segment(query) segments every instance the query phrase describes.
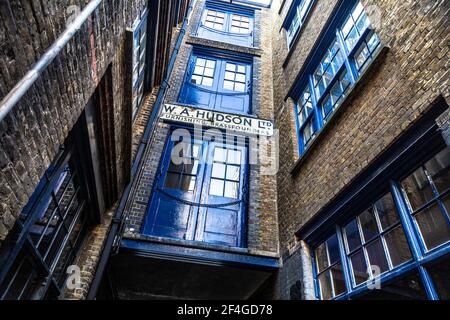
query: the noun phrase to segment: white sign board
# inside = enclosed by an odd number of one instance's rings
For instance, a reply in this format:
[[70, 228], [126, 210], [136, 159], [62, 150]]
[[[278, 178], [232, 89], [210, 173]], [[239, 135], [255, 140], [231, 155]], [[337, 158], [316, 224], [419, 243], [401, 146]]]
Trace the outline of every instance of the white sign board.
[[185, 106], [169, 104], [164, 104], [161, 113], [160, 118], [165, 120], [192, 124], [216, 128], [255, 135], [273, 136], [273, 122], [266, 120], [238, 115], [219, 112], [208, 110], [189, 107]]

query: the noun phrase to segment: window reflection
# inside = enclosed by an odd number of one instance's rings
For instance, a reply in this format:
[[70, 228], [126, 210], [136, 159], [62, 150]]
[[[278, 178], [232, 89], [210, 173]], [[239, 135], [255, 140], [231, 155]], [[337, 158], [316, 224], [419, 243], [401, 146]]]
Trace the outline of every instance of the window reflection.
[[450, 230], [449, 226], [444, 217], [437, 203], [422, 211], [415, 215], [415, 218], [419, 227], [421, 234], [426, 245], [429, 250], [434, 248], [450, 240]]
[[438, 262], [432, 265], [427, 268], [432, 279], [435, 287], [440, 299], [450, 300], [450, 258], [447, 258], [442, 261], [438, 261]]
[[401, 183], [405, 197], [419, 229], [425, 245], [428, 250], [434, 249], [450, 240], [450, 218], [448, 215], [448, 195], [444, 196], [449, 191], [450, 185], [449, 173], [450, 163], [450, 152], [448, 148], [444, 148], [431, 159], [407, 177]]
[[443, 193], [450, 188], [450, 152], [449, 148], [445, 148], [429, 161], [425, 165], [426, 170], [429, 174], [436, 188], [439, 193]]
[[403, 189], [406, 194], [408, 200], [412, 210], [414, 211], [416, 210], [434, 198], [434, 194], [429, 181], [423, 168], [419, 168], [402, 182]]
[[215, 147], [213, 155], [213, 160], [211, 176], [212, 176], [209, 193], [210, 195], [223, 197], [236, 199], [239, 198], [241, 164], [242, 160], [241, 159], [242, 155], [240, 150], [228, 149], [220, 147]]
[[176, 189], [185, 192], [194, 192], [197, 180], [196, 178], [199, 169], [200, 145], [182, 142], [177, 142], [172, 149], [170, 163], [166, 175], [164, 183], [165, 188]]
[[316, 266], [317, 264], [319, 272], [318, 277], [321, 290], [321, 297], [325, 300], [331, 299], [341, 294], [346, 292], [343, 270], [340, 255], [338, 240], [337, 235], [335, 234], [330, 237], [315, 250]]
[[408, 243], [405, 236], [402, 226], [399, 226], [395, 228], [385, 236], [387, 246], [392, 263], [394, 267], [395, 267], [411, 259], [411, 254]]
[[374, 267], [382, 273], [392, 269], [405, 262], [410, 260], [412, 256], [397, 212], [391, 194], [387, 193], [358, 216], [348, 223], [343, 229], [344, 238], [348, 255], [352, 269], [354, 285], [358, 285], [368, 280], [368, 266]]
[[417, 272], [402, 278], [397, 279], [387, 284], [383, 284], [380, 289], [369, 290], [365, 293], [358, 297], [354, 300], [423, 300], [427, 299], [427, 296], [419, 275]]

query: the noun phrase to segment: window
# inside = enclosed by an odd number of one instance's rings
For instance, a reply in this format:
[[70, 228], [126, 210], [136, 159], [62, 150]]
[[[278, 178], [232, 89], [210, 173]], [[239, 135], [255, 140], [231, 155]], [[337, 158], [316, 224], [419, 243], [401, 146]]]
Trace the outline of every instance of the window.
[[244, 62], [240, 62], [233, 60], [227, 60], [208, 55], [194, 54], [191, 59], [191, 63], [187, 71], [185, 82], [180, 94], [179, 101], [180, 102], [196, 106], [202, 108], [226, 112], [235, 113], [246, 114], [250, 113], [250, 86], [251, 64]]
[[249, 17], [236, 14], [232, 14], [231, 16], [232, 18], [230, 31], [236, 33], [247, 33], [247, 34], [251, 32], [250, 23], [250, 19]]
[[225, 13], [223, 12], [211, 10], [206, 10], [206, 15], [204, 25], [207, 27], [218, 30], [224, 30], [225, 18]]
[[318, 275], [317, 276], [322, 298], [327, 300], [346, 292], [346, 290], [343, 272], [343, 268], [341, 260], [337, 235], [335, 234], [319, 246], [315, 251], [316, 263]]
[[[195, 191], [197, 172], [198, 172], [200, 152], [201, 145], [182, 143], [177, 144], [181, 151], [178, 155], [179, 156], [178, 161], [172, 161], [168, 167], [164, 185], [167, 188], [191, 193]], [[177, 148], [173, 150], [179, 149]]]
[[312, 106], [307, 111], [315, 120], [311, 120], [308, 130], [299, 130], [298, 134], [299, 146], [299, 154], [302, 155], [319, 131], [328, 121], [344, 100], [350, 90], [359, 79], [381, 48], [378, 36], [371, 30], [370, 23], [361, 3], [357, 2], [346, 16], [344, 21], [339, 24], [337, 29], [332, 29], [335, 33], [329, 35], [332, 41], [325, 43], [326, 47], [317, 62], [311, 60], [304, 77], [299, 83], [302, 87], [298, 86], [298, 94], [292, 95], [297, 102], [297, 114], [303, 109], [304, 99], [304, 93], [308, 92], [311, 96], [309, 100]]
[[447, 147], [429, 161], [419, 168], [404, 180], [401, 183], [403, 192], [408, 203], [408, 207], [421, 234], [426, 249], [430, 250], [450, 241], [449, 213], [450, 209], [450, 153]]
[[306, 87], [304, 90], [300, 100], [296, 107], [297, 112], [297, 117], [298, 135], [302, 141], [302, 146], [307, 146], [312, 140], [316, 132], [315, 123], [314, 121], [315, 119], [312, 101], [311, 98], [311, 93], [309, 87]]
[[247, 83], [246, 75], [247, 71], [245, 65], [239, 65], [232, 63], [225, 63], [225, 73], [223, 87], [227, 90], [239, 92], [246, 92], [246, 81]]
[[[417, 299], [436, 298], [449, 299], [448, 265], [450, 248], [450, 218], [449, 214], [450, 182], [450, 150], [446, 147], [437, 152], [432, 158], [425, 162], [404, 178], [386, 181], [389, 191], [350, 218], [338, 223], [333, 234], [314, 248], [314, 273], [318, 298], [325, 299]], [[375, 280], [380, 281], [381, 289], [369, 290], [369, 284], [373, 284]]]
[[198, 37], [230, 43], [243, 46], [253, 46], [253, 36], [254, 10], [235, 5], [224, 5], [207, 1], [202, 20], [197, 32]]
[[[235, 0], [232, 2], [240, 2], [244, 4], [258, 5], [264, 7], [270, 7], [272, 0]], [[229, 0], [224, 0], [227, 1]]]
[[210, 186], [209, 194], [215, 196], [237, 199], [239, 194], [240, 176], [241, 154], [240, 150], [227, 149], [216, 147], [214, 151], [212, 169], [212, 178]]
[[143, 100], [144, 88], [144, 84], [146, 60], [146, 44], [147, 40], [146, 36], [147, 20], [147, 10], [145, 10], [138, 19], [134, 22], [133, 27], [133, 42], [132, 83], [133, 89], [132, 116], [134, 120], [141, 105]]
[[43, 299], [56, 299], [64, 291], [68, 268], [76, 258], [89, 225], [90, 203], [87, 195], [86, 184], [80, 165], [81, 161], [73, 147], [61, 153], [56, 161], [49, 167], [16, 223], [18, 230], [15, 235], [18, 239], [10, 243], [7, 239], [1, 250], [6, 250], [7, 260], [0, 270], [0, 299], [14, 300]]
[[345, 42], [346, 46], [349, 51], [353, 49], [354, 46], [362, 36], [369, 25], [369, 22], [367, 16], [361, 3], [358, 3], [351, 13], [348, 16], [346, 21], [341, 29], [342, 35]]
[[304, 23], [314, 1], [315, 0], [298, 0], [294, 2], [292, 10], [288, 15], [286, 20], [284, 24], [286, 31], [288, 47], [290, 48], [293, 42], [301, 27]]
[[344, 227], [344, 236], [346, 247], [346, 253], [350, 263], [353, 285], [358, 285], [368, 280], [367, 271], [369, 266], [378, 266], [380, 273], [390, 270], [411, 259], [411, 254], [396, 210], [392, 196], [389, 192], [382, 198], [373, 204]]
[[213, 141], [203, 141], [194, 139], [190, 141], [169, 141], [159, 170], [160, 174], [155, 183], [156, 186], [148, 209], [146, 221], [142, 232], [149, 235], [241, 247], [245, 243], [243, 236], [245, 227], [247, 171], [247, 147], [241, 143], [221, 143]]
[[193, 74], [190, 81], [194, 84], [200, 85], [208, 87], [212, 87], [214, 79], [214, 75], [216, 63], [216, 61], [208, 59], [198, 58], [195, 63], [195, 66]]

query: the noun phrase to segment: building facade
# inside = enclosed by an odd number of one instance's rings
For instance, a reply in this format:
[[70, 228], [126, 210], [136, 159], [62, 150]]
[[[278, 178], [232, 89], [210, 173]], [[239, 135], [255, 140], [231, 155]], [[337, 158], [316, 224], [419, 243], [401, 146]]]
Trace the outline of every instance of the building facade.
[[450, 299], [450, 182], [449, 1], [315, 0], [191, 0], [107, 1], [95, 0], [82, 4], [75, 1], [51, 2], [1, 1], [0, 94], [0, 299], [289, 299], [293, 300], [400, 299]]
[[[248, 299], [279, 267], [276, 192], [276, 176], [264, 174], [264, 163], [250, 161], [252, 149], [258, 149], [250, 140], [259, 134], [249, 136], [245, 131], [245, 123], [273, 125], [272, 82], [261, 79], [271, 79], [271, 26], [262, 24], [271, 19], [270, 9], [248, 3], [198, 0], [192, 6], [192, 14], [188, 22], [179, 32], [184, 35], [174, 45], [173, 68], [152, 107], [156, 115], [147, 124], [147, 134], [140, 146], [141, 160], [136, 165], [135, 178], [119, 209], [123, 222], [100, 287], [104, 298], [135, 299], [187, 298], [192, 299]], [[233, 125], [242, 129], [226, 130]], [[215, 123], [211, 123], [210, 117], [215, 117]], [[174, 156], [181, 157], [178, 164]]]
[[[0, 186], [0, 299], [51, 299], [60, 298], [79, 299], [87, 296], [113, 217], [112, 210], [130, 179], [131, 171], [132, 136], [139, 135], [139, 125], [133, 120], [141, 109], [145, 112], [144, 96], [162, 83], [176, 29], [187, 13], [188, 1], [2, 1], [0, 5], [1, 69], [0, 93], [1, 99]], [[65, 281], [72, 275], [76, 276], [77, 287], [68, 290]]]
[[449, 99], [449, 4], [445, 1], [305, 1], [273, 2], [273, 65], [275, 121], [280, 133], [280, 169], [278, 173], [278, 215], [280, 238], [280, 249], [283, 265], [273, 286], [278, 297], [310, 299], [449, 299], [448, 255], [450, 234], [448, 193], [449, 187], [448, 109]]

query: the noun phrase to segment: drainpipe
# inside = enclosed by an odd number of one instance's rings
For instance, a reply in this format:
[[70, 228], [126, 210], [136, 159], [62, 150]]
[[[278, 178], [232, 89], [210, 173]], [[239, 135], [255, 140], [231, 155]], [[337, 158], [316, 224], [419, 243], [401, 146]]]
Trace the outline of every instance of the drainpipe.
[[26, 93], [46, 68], [55, 58], [78, 31], [84, 23], [97, 8], [102, 1], [103, 0], [91, 0], [84, 8], [76, 18], [68, 25], [66, 29], [35, 64], [32, 67], [26, 74], [4, 98], [0, 103], [0, 122], [3, 121], [6, 116]]
[[126, 187], [121, 198], [119, 205], [115, 212], [110, 229], [97, 268], [94, 278], [91, 284], [86, 300], [95, 300], [99, 286], [108, 263], [113, 247], [120, 245], [122, 227], [125, 221], [124, 210], [134, 183], [134, 178], [140, 166], [145, 149], [148, 143], [151, 139], [164, 97], [168, 88], [168, 82], [172, 73], [178, 53], [188, 26], [188, 18], [190, 13], [193, 8], [191, 0], [184, 20], [168, 65], [165, 77], [159, 90], [152, 112], [146, 125], [145, 130], [138, 149], [136, 155], [132, 168], [131, 175], [131, 181]]

